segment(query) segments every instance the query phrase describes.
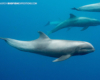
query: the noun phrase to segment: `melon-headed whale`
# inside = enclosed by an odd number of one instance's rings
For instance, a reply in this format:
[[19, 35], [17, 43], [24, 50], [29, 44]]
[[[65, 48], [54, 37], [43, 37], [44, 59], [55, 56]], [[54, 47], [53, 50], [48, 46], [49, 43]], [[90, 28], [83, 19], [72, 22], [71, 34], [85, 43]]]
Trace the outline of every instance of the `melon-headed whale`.
[[48, 21], [46, 25], [45, 26], [53, 25], [57, 25], [63, 21], [60, 20], [58, 21]]
[[91, 4], [87, 5], [77, 8], [76, 9], [75, 7], [71, 9], [73, 10], [82, 11], [95, 12], [100, 12], [100, 3], [94, 3], [96, 4]]
[[50, 39], [47, 35], [42, 32], [39, 31], [38, 34], [39, 32], [40, 36], [38, 39], [30, 41], [22, 41], [9, 38], [0, 38], [1, 39], [5, 40], [9, 45], [13, 47], [22, 51], [24, 51], [38, 54], [48, 56], [58, 58], [52, 61], [55, 62], [56, 62], [65, 60], [71, 57], [72, 56], [80, 55], [84, 55], [95, 51], [94, 47], [89, 42], [79, 41], [63, 40]]
[[59, 30], [64, 28], [68, 28], [69, 31], [71, 28], [72, 27], [83, 27], [81, 31], [87, 30], [86, 29], [90, 26], [95, 26], [100, 25], [100, 21], [96, 19], [85, 17], [78, 17], [72, 14], [70, 14], [70, 18], [64, 21], [59, 24], [52, 30], [47, 34], [49, 34], [53, 33]]

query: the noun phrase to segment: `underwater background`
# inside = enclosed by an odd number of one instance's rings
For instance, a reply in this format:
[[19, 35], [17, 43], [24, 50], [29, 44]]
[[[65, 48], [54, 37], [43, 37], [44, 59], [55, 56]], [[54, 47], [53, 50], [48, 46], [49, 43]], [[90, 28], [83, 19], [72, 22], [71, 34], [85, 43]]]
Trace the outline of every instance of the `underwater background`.
[[[50, 38], [53, 39], [75, 40], [85, 41], [89, 42], [94, 46], [95, 50], [95, 52], [86, 55], [80, 56], [76, 56], [72, 57], [67, 60], [59, 62], [54, 63], [52, 62], [55, 58], [40, 55], [32, 53], [20, 51], [8, 45], [5, 41], [1, 40], [0, 41], [0, 80], [100, 80], [100, 26], [95, 26], [93, 27], [89, 27], [87, 30], [83, 31], [79, 31], [83, 28], [74, 27], [76, 28], [71, 28], [71, 30], [67, 32], [67, 28], [63, 29], [49, 35]], [[74, 7], [79, 7], [84, 5], [96, 3], [100, 2], [99, 0], [51, 0], [4, 0], [0, 0], [0, 2], [37, 2], [37, 5], [0, 5], [0, 37], [11, 38], [19, 40], [33, 40], [38, 38], [39, 36], [38, 31], [41, 31], [47, 34], [49, 32], [48, 31], [52, 30], [55, 26], [48, 26], [44, 27], [45, 24], [49, 21], [55, 21], [59, 20], [59, 17], [62, 21], [69, 18], [69, 14], [71, 13], [77, 16], [81, 16], [85, 17], [94, 18], [100, 20], [100, 12], [89, 12], [75, 11], [70, 9]]]

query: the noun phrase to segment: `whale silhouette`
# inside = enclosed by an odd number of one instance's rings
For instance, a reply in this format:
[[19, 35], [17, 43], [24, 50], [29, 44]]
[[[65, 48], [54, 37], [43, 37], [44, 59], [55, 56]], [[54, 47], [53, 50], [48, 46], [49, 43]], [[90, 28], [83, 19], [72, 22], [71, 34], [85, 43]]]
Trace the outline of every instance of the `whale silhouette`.
[[64, 21], [59, 24], [52, 30], [48, 33], [48, 35], [57, 31], [64, 28], [68, 28], [69, 31], [71, 28], [72, 27], [83, 27], [81, 31], [83, 31], [87, 29], [87, 28], [91, 26], [95, 26], [100, 25], [100, 21], [99, 20], [86, 17], [78, 17], [72, 14], [70, 14], [70, 18]]
[[65, 60], [71, 57], [72, 56], [80, 55], [84, 55], [95, 51], [94, 47], [89, 42], [79, 41], [63, 40], [50, 39], [47, 35], [40, 31], [38, 32], [40, 35], [40, 37], [38, 39], [30, 41], [22, 41], [9, 38], [0, 38], [1, 39], [5, 40], [9, 45], [19, 50], [29, 52], [38, 54], [48, 56], [58, 58], [52, 61], [55, 62], [56, 62]]

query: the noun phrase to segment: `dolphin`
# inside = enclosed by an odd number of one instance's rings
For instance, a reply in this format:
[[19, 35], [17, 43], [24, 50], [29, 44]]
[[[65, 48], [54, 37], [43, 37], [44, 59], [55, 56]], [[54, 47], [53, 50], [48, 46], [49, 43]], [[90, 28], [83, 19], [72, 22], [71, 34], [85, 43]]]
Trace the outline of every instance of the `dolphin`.
[[72, 27], [83, 27], [81, 31], [87, 30], [86, 29], [90, 26], [95, 26], [100, 25], [100, 21], [96, 19], [85, 17], [78, 17], [73, 14], [70, 14], [70, 18], [64, 21], [59, 24], [52, 30], [48, 33], [48, 35], [57, 31], [64, 28], [68, 28], [69, 31], [71, 28]]
[[53, 62], [56, 62], [65, 60], [71, 57], [72, 56], [80, 55], [84, 55], [95, 51], [94, 47], [89, 42], [79, 41], [63, 40], [50, 39], [47, 35], [40, 31], [38, 32], [40, 36], [38, 39], [30, 41], [22, 41], [9, 38], [0, 38], [1, 39], [5, 40], [9, 45], [19, 50], [28, 52], [35, 53], [46, 56], [57, 58], [58, 59], [53, 60]]
[[87, 5], [77, 8], [76, 9], [75, 7], [71, 9], [73, 10], [82, 11], [95, 12], [100, 12], [100, 3], [94, 3], [96, 4], [91, 4]]
[[53, 25], [57, 25], [63, 21], [60, 20], [58, 21], [48, 21], [46, 25], [45, 26]]

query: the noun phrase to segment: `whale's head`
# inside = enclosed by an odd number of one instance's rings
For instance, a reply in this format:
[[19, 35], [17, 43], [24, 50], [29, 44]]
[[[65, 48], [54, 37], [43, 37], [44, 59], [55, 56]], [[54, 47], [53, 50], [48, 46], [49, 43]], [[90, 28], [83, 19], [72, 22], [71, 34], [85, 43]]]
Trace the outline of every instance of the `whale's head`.
[[91, 24], [94, 26], [100, 25], [100, 21], [96, 19], [89, 19], [91, 20]]
[[84, 43], [78, 46], [78, 54], [80, 55], [84, 55], [95, 51], [94, 47], [92, 46], [93, 45], [87, 42], [84, 42]]

